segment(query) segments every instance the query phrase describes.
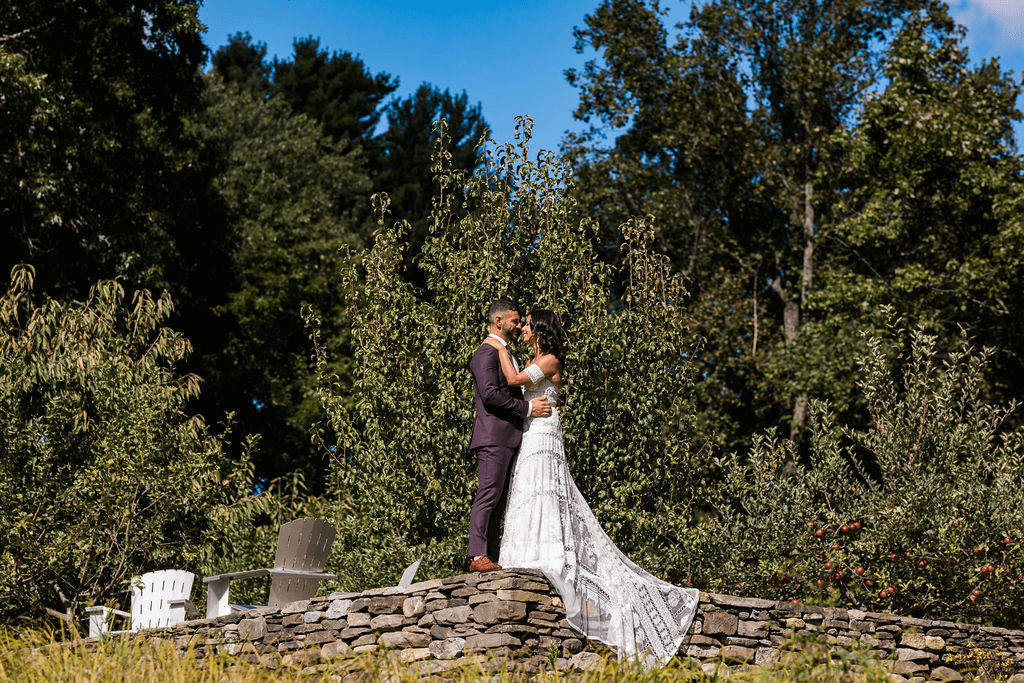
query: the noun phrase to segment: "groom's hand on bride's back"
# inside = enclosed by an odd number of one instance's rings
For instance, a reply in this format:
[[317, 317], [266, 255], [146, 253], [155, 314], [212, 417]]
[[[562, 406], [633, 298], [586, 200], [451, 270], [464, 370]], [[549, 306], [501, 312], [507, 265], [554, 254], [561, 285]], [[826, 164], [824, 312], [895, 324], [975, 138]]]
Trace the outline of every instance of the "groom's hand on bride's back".
[[546, 397], [540, 396], [532, 400], [532, 406], [531, 415], [534, 416], [543, 417], [550, 416], [552, 412], [551, 407]]

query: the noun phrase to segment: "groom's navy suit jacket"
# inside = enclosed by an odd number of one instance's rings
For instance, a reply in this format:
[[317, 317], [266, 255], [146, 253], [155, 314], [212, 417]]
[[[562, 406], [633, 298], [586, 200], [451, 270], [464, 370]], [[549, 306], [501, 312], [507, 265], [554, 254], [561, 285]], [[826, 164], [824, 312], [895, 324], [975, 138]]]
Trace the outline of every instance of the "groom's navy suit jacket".
[[509, 386], [501, 370], [497, 350], [488, 344], [482, 344], [475, 352], [469, 364], [474, 380], [475, 419], [469, 449], [475, 449], [486, 446], [506, 446], [513, 449], [519, 446], [522, 436], [524, 419], [528, 413], [528, 403], [523, 397], [521, 388]]

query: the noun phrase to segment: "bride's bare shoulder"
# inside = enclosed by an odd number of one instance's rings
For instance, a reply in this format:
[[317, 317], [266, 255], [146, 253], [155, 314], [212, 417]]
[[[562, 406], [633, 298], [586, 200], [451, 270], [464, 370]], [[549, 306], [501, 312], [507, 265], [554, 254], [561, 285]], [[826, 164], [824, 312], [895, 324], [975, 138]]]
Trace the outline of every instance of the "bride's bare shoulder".
[[552, 354], [540, 354], [534, 361], [545, 373], [547, 375], [561, 370], [561, 364], [558, 358]]

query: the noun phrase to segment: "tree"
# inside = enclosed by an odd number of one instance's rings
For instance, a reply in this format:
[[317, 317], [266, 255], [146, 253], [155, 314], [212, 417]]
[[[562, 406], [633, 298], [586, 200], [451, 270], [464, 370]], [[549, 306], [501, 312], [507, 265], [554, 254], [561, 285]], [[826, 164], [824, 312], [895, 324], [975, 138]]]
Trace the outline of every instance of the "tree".
[[0, 29], [6, 70], [17, 56], [21, 72], [38, 80], [40, 101], [47, 124], [34, 126], [28, 139], [19, 123], [4, 131], [2, 155], [15, 163], [4, 165], [0, 203], [5, 269], [19, 262], [33, 262], [50, 293], [82, 296], [98, 278], [120, 276], [133, 285], [174, 289], [178, 294], [201, 295], [195, 279], [210, 281], [194, 254], [213, 251], [217, 237], [196, 228], [194, 208], [203, 201], [202, 179], [194, 173], [194, 144], [182, 119], [199, 104], [199, 69], [204, 57], [196, 2], [104, 0], [8, 3], [0, 9]]
[[[311, 37], [296, 39], [293, 44], [294, 53], [291, 61], [273, 61], [273, 91], [283, 96], [296, 112], [303, 113], [320, 123], [326, 134], [340, 140], [369, 143], [373, 137], [381, 115], [381, 104], [398, 86], [398, 81], [386, 73], [372, 74], [360, 58], [348, 52], [329, 52], [321, 49], [319, 39]], [[371, 158], [376, 150], [367, 150]]]
[[482, 143], [487, 129], [480, 105], [470, 106], [466, 93], [453, 97], [448, 90], [443, 91], [424, 83], [408, 98], [391, 102], [386, 109], [388, 127], [380, 136], [381, 158], [375, 162], [380, 171], [374, 176], [374, 188], [388, 194], [390, 201], [389, 209], [394, 219], [407, 222], [410, 227], [406, 251], [406, 273], [417, 286], [424, 285], [423, 273], [411, 262], [419, 256], [425, 239], [430, 232], [429, 224], [434, 192], [434, 174], [432, 156], [438, 138], [433, 123], [445, 119], [451, 158], [454, 167], [472, 175], [478, 163], [477, 146]]
[[886, 59], [886, 89], [866, 101], [863, 113], [845, 141], [843, 184], [848, 190], [838, 208], [846, 218], [836, 226], [833, 237], [835, 255], [828, 281], [829, 296], [816, 302], [821, 318], [892, 304], [909, 320], [955, 343], [961, 327], [969, 329], [975, 343], [999, 350], [992, 362], [994, 382], [1000, 396], [1015, 398], [1024, 375], [1024, 349], [1021, 344], [1019, 281], [1022, 273], [1020, 202], [1021, 161], [1015, 150], [1012, 123], [1022, 117], [1014, 104], [1021, 87], [993, 61], [972, 67], [962, 43], [962, 32], [921, 22], [911, 24], [895, 38]]
[[62, 153], [54, 146], [34, 145], [29, 141], [46, 139], [46, 131], [61, 128], [63, 124], [59, 99], [47, 85], [45, 76], [28, 70], [26, 57], [0, 49], [0, 89], [4, 94], [5, 115], [0, 122], [0, 156], [5, 190], [0, 213], [6, 227], [5, 243], [13, 250], [23, 250], [17, 245], [19, 241], [30, 245], [41, 240], [41, 235], [32, 224], [18, 224], [22, 216], [46, 214], [59, 200], [60, 186], [56, 179]]
[[[293, 111], [304, 114], [322, 124], [325, 134], [359, 149], [374, 191], [386, 192], [391, 200], [390, 211], [395, 220], [407, 220], [412, 227], [406, 254], [409, 278], [418, 286], [423, 286], [424, 276], [415, 265], [426, 234], [434, 183], [431, 154], [435, 139], [431, 124], [440, 119], [447, 120], [454, 164], [471, 174], [477, 164], [477, 147], [485, 136], [486, 124], [479, 104], [471, 106], [466, 92], [455, 96], [425, 82], [410, 96], [385, 102], [399, 84], [386, 73], [372, 74], [359, 57], [346, 52], [330, 52], [320, 48], [320, 41], [311, 37], [295, 40], [292, 60], [274, 60], [272, 77], [265, 90], [258, 86], [265, 68], [265, 44], [253, 44], [249, 34], [237, 34], [213, 56], [214, 71], [230, 84], [253, 89], [267, 97], [277, 95], [292, 105]], [[368, 202], [357, 218], [366, 221], [365, 235], [373, 231]], [[387, 115], [387, 128], [377, 135], [381, 117]]]
[[154, 297], [143, 289], [127, 301], [123, 287], [115, 281], [99, 281], [85, 301], [64, 303], [48, 298], [39, 303], [33, 291], [33, 268], [20, 266], [12, 271], [11, 286], [0, 299], [0, 560], [0, 620], [22, 617], [40, 621], [42, 608], [74, 620], [84, 605], [107, 602], [123, 595], [133, 574], [159, 566], [192, 567], [201, 549], [209, 509], [220, 499], [220, 484], [234, 476], [222, 456], [221, 443], [200, 417], [186, 414], [186, 404], [199, 393], [199, 377], [175, 372], [191, 347], [181, 335], [163, 326], [173, 307], [169, 296]]
[[[658, 1], [605, 0], [577, 33], [578, 47], [599, 49], [603, 61], [591, 60], [582, 71], [568, 74], [581, 93], [577, 117], [599, 121], [589, 133], [568, 139], [567, 150], [581, 167], [581, 200], [603, 216], [629, 212], [654, 215], [662, 243], [677, 267], [692, 278], [696, 316], [709, 336], [704, 351], [708, 424], [724, 425], [736, 436], [720, 441], [727, 448], [746, 441], [762, 425], [787, 423], [791, 438], [801, 435], [809, 396], [829, 396], [844, 415], [862, 406], [855, 392], [855, 358], [863, 350], [857, 329], [878, 329], [877, 306], [865, 311], [854, 287], [842, 292], [850, 263], [859, 260], [842, 225], [866, 205], [850, 197], [874, 170], [865, 168], [858, 181], [844, 171], [866, 153], [847, 144], [862, 112], [869, 114], [872, 93], [880, 92], [901, 39], [922, 25], [955, 41], [955, 26], [943, 6], [928, 2], [878, 2], [866, 0], [708, 2], [694, 8], [676, 43], [670, 45]], [[991, 109], [953, 108], [965, 128], [982, 125], [990, 113], [1002, 118], [992, 130], [1007, 130], [1015, 88], [997, 68], [986, 67], [991, 90], [977, 90], [991, 101]], [[1015, 202], [1011, 183], [988, 184], [986, 201], [997, 207]], [[874, 154], [886, 155], [887, 136], [866, 139], [858, 132], [858, 145], [877, 145]], [[952, 182], [947, 188], [958, 203], [967, 199], [971, 187]], [[986, 133], [993, 158], [1006, 158], [1004, 142]], [[943, 229], [956, 236], [976, 229], [954, 219]], [[874, 289], [885, 299], [882, 271], [870, 274]], [[611, 149], [601, 147], [601, 134], [621, 132]], [[926, 69], [918, 73], [938, 80], [937, 89], [950, 74]], [[895, 179], [875, 176], [872, 186], [891, 185]]]
[[266, 61], [267, 45], [261, 42], [253, 44], [251, 34], [247, 33], [237, 33], [229, 37], [229, 42], [215, 51], [211, 58], [212, 69], [224, 83], [235, 86], [240, 89], [253, 91], [259, 93], [269, 93], [271, 86], [271, 67]]
[[952, 352], [943, 352], [946, 340], [918, 329], [909, 332], [894, 320], [882, 333], [866, 335], [867, 352], [860, 356], [858, 377], [872, 421], [863, 427], [842, 423], [826, 403], [812, 401], [807, 458], [797, 459], [793, 442], [768, 433], [756, 437], [751, 453], [733, 453], [724, 468], [725, 474], [707, 495], [712, 513], [675, 534], [681, 543], [665, 551], [684, 575], [689, 575], [705, 590], [820, 604], [828, 602], [861, 609], [1014, 627], [1020, 624], [1018, 607], [1024, 587], [1019, 565], [1019, 530], [1024, 522], [1024, 495], [1018, 481], [1024, 455], [1024, 431], [1006, 427], [1014, 406], [990, 402], [984, 389], [991, 355], [961, 338]]
[[[201, 370], [215, 388], [204, 399], [209, 406], [230, 407], [248, 430], [263, 433], [262, 448], [256, 456], [258, 475], [271, 479], [300, 466], [313, 490], [319, 490], [322, 473], [319, 452], [310, 446], [309, 427], [321, 414], [311, 393], [307, 340], [297, 321], [299, 307], [308, 303], [325, 315], [324, 342], [331, 345], [337, 373], [349, 373], [347, 319], [336, 274], [342, 257], [339, 247], [360, 246], [373, 230], [368, 197], [372, 188], [393, 192], [396, 217], [414, 224], [412, 255], [419, 254], [431, 205], [431, 124], [438, 116], [447, 119], [457, 140], [452, 149], [459, 165], [471, 171], [475, 164], [475, 145], [485, 129], [479, 107], [470, 106], [466, 95], [455, 97], [424, 84], [413, 97], [388, 105], [389, 128], [382, 136], [375, 135], [385, 99], [398, 85], [388, 74], [373, 75], [359, 58], [346, 52], [328, 53], [313, 37], [295, 41], [293, 60], [266, 65], [264, 45], [238, 33], [214, 54], [208, 110], [202, 116], [207, 168], [219, 198], [225, 203], [224, 231], [229, 245], [230, 280], [225, 286], [226, 300], [215, 305], [218, 316], [190, 333], [205, 360]], [[422, 284], [422, 273], [410, 269], [410, 277]], [[273, 75], [263, 88], [266, 73]]]
[[[409, 284], [401, 271], [408, 224], [390, 222], [384, 197], [379, 198], [380, 225], [373, 245], [346, 278], [355, 285], [350, 305], [357, 372], [351, 388], [331, 375], [323, 349], [317, 348], [319, 391], [334, 431], [332, 481], [337, 503], [331, 520], [340, 529], [331, 563], [345, 587], [377, 585], [419, 554], [425, 554], [423, 572], [436, 576], [464, 570], [466, 534], [476, 473], [467, 447], [473, 417], [472, 380], [465, 364], [485, 334], [484, 313], [488, 302], [502, 294], [517, 298], [525, 308], [550, 307], [560, 314], [569, 334], [566, 377], [568, 401], [562, 416], [573, 475], [611, 537], [647, 569], [664, 575], [666, 569], [657, 551], [666, 513], [688, 508], [704, 466], [700, 444], [690, 441], [693, 336], [689, 331], [681, 279], [667, 274], [665, 260], [649, 249], [650, 228], [641, 220], [623, 228], [628, 246], [624, 309], [609, 313], [609, 269], [595, 258], [595, 226], [576, 212], [570, 169], [550, 153], [532, 162], [525, 157], [530, 122], [521, 122], [518, 147], [508, 144], [488, 153], [472, 177], [454, 166], [441, 126], [435, 162], [439, 180], [432, 226], [420, 263], [426, 275], [425, 292]], [[357, 398], [353, 409], [344, 403], [350, 393]], [[318, 315], [307, 313], [315, 332]]]
[[[207, 108], [197, 120], [213, 188], [225, 209], [223, 219], [231, 248], [226, 258], [230, 279], [225, 284], [224, 298], [203, 330], [194, 332], [202, 355], [198, 366], [211, 385], [202, 405], [205, 411], [231, 410], [248, 434], [262, 433], [261, 448], [256, 455], [257, 476], [268, 480], [300, 468], [314, 489], [323, 470], [318, 451], [310, 446], [310, 427], [321, 415], [314, 393], [308, 341], [300, 313], [301, 306], [312, 305], [329, 315], [330, 325], [323, 330], [333, 349], [344, 357], [348, 339], [342, 283], [336, 276], [350, 249], [362, 245], [355, 208], [370, 191], [359, 150], [325, 136], [316, 121], [293, 111], [280, 95], [264, 99], [258, 92], [223, 83], [215, 73], [208, 78]], [[344, 373], [344, 360], [335, 369]]]

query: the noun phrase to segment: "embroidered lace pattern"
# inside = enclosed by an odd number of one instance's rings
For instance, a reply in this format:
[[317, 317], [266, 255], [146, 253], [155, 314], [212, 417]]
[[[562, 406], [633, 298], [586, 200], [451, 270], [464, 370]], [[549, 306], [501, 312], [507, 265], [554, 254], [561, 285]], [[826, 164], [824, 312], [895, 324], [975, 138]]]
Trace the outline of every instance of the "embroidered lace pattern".
[[[557, 589], [564, 602], [569, 623], [588, 638], [602, 642], [617, 652], [620, 657], [637, 658], [649, 667], [666, 663], [677, 651], [693, 619], [700, 591], [678, 587], [655, 578], [628, 559], [603, 531], [569, 473], [557, 408], [550, 417], [529, 417], [510, 484], [500, 556], [502, 567], [539, 568]], [[546, 394], [551, 401], [558, 392], [548, 378], [527, 387], [526, 400]]]
[[544, 372], [535, 364], [531, 364], [526, 367], [524, 371], [532, 383], [536, 383], [544, 378]]

